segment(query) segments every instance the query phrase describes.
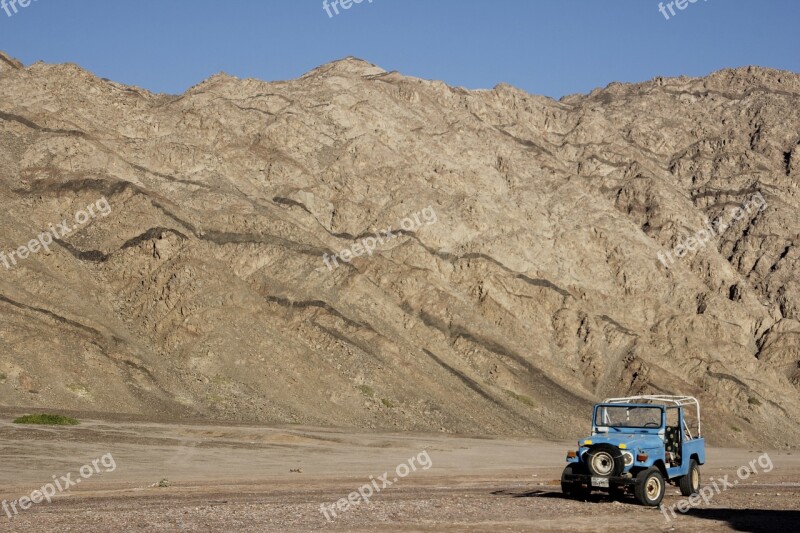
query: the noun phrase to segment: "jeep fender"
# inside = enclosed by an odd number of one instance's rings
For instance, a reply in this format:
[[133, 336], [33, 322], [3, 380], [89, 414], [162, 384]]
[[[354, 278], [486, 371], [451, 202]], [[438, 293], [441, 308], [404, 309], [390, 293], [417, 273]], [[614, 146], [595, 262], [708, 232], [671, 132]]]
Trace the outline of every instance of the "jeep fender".
[[634, 478], [638, 472], [645, 470], [652, 467], [658, 469], [664, 478], [665, 480], [669, 479], [666, 467], [664, 461], [661, 459], [656, 459], [651, 463], [644, 467], [640, 466], [633, 470], [632, 471]]

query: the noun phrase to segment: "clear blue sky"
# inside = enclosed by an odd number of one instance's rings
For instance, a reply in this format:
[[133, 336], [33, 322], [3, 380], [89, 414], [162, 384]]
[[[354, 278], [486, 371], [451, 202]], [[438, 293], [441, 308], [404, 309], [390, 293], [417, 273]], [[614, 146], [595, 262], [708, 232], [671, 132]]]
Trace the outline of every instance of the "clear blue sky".
[[376, 0], [363, 2], [329, 19], [319, 0], [36, 0], [10, 17], [0, 9], [0, 49], [27, 65], [38, 60], [76, 63], [100, 76], [159, 92], [178, 93], [221, 70], [236, 76], [271, 80], [290, 79], [326, 62], [352, 54], [390, 70], [470, 88], [489, 88], [504, 81], [532, 93], [558, 97], [607, 85], [610, 81], [645, 81], [655, 76], [704, 75], [724, 67], [754, 64], [800, 72], [800, 0], [699, 0], [666, 20], [655, 0]]

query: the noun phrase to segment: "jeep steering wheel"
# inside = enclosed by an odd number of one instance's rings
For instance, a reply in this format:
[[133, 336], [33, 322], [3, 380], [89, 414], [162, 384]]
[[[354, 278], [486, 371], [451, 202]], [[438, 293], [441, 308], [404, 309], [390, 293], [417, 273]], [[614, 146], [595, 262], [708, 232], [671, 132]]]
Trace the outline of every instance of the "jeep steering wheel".
[[646, 422], [644, 425], [644, 427], [659, 427], [660, 425], [659, 423], [650, 421], [652, 422]]

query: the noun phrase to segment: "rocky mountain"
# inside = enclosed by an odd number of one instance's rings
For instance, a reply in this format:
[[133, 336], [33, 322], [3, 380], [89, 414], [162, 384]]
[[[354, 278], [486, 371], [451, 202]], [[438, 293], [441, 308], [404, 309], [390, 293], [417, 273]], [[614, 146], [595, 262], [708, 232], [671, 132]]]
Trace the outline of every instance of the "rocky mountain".
[[588, 429], [590, 402], [604, 397], [643, 393], [693, 394], [703, 401], [705, 434], [716, 443], [795, 445], [800, 434], [800, 195], [800, 75], [753, 67], [719, 71], [705, 78], [659, 78], [640, 84], [618, 84], [556, 101], [507, 86], [472, 91], [401, 75], [351, 57], [320, 67], [293, 81], [267, 82], [218, 74], [178, 96], [157, 94], [98, 78], [74, 65], [22, 64], [2, 54], [0, 61], [0, 405], [135, 414], [159, 419], [194, 418], [370, 428], [573, 438]]

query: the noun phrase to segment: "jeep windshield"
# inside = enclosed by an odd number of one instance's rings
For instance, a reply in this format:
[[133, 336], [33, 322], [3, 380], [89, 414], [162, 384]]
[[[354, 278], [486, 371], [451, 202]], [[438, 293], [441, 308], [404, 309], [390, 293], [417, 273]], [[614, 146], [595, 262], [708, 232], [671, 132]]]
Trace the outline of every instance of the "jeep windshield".
[[660, 428], [662, 424], [662, 409], [658, 407], [622, 405], [602, 405], [597, 408], [596, 413], [595, 426], [601, 426], [631, 428]]

